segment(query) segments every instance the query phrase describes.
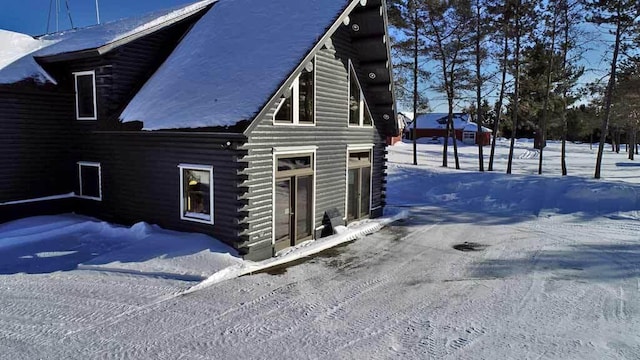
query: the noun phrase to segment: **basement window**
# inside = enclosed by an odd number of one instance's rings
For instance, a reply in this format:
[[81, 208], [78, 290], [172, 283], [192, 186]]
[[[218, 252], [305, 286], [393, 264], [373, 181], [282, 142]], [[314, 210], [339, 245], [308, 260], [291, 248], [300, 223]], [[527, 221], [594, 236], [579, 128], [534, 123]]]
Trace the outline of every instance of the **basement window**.
[[213, 213], [213, 166], [201, 165], [179, 164], [181, 191], [181, 204], [180, 208], [182, 220], [186, 220], [208, 224], [214, 224]]
[[301, 73], [294, 81], [291, 87], [287, 90], [275, 112], [273, 120], [275, 124], [313, 125], [315, 122], [315, 60], [312, 60], [303, 68]]
[[79, 197], [81, 198], [102, 201], [101, 180], [101, 167], [100, 163], [94, 162], [78, 162], [79, 190]]
[[349, 61], [349, 126], [356, 126], [360, 127], [367, 126], [372, 126], [373, 122], [371, 114], [366, 102], [364, 95], [356, 74], [355, 70], [351, 61]]
[[77, 120], [97, 120], [96, 90], [95, 71], [86, 71], [74, 73], [75, 83], [76, 116]]

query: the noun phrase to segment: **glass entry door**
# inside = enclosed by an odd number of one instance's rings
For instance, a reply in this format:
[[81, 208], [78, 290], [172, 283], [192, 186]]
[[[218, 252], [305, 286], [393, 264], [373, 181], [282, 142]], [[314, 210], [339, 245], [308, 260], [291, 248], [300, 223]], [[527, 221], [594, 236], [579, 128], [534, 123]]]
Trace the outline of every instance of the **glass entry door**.
[[371, 193], [371, 153], [369, 149], [365, 151], [355, 151], [349, 152], [349, 162], [347, 192], [347, 220], [350, 221], [359, 219], [368, 216], [370, 211]]
[[274, 214], [274, 229], [275, 239], [274, 248], [276, 252], [290, 246], [294, 246], [312, 237], [313, 231], [313, 172], [311, 155], [305, 156], [277, 157], [278, 167], [276, 173]]
[[276, 243], [290, 243], [291, 237], [291, 228], [293, 212], [292, 213], [291, 179], [284, 179], [276, 182], [275, 197], [275, 239]]

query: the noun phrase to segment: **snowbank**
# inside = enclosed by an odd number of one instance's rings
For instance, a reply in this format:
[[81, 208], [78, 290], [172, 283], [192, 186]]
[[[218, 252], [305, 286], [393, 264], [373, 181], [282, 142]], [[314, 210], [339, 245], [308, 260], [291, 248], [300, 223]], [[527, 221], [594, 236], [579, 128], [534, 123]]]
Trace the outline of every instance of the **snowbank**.
[[[477, 149], [472, 146], [458, 147], [462, 170], [454, 170], [453, 157], [449, 158], [450, 168], [442, 168], [442, 145], [432, 144], [420, 144], [418, 150], [418, 164], [427, 165], [413, 168], [402, 165], [412, 162], [412, 147], [408, 144], [392, 147], [389, 156], [389, 174], [388, 205], [403, 206], [410, 205], [437, 208], [440, 213], [450, 212], [451, 221], [484, 222], [489, 214], [506, 222], [520, 221], [524, 217], [539, 216], [545, 213], [575, 214], [587, 218], [640, 210], [640, 179], [634, 166], [625, 166], [624, 154], [606, 153], [602, 172], [608, 179], [595, 180], [591, 178], [595, 155], [588, 144], [567, 144], [569, 176], [560, 176], [559, 143], [549, 142], [545, 152], [544, 176], [537, 175], [539, 152], [533, 148], [532, 139], [518, 139], [514, 154], [513, 169], [514, 174], [507, 176], [503, 174], [508, 152], [508, 141], [498, 142], [495, 171], [482, 173], [475, 171], [478, 167]], [[485, 158], [485, 168], [488, 162]]]
[[[235, 250], [215, 239], [203, 234], [185, 233], [166, 230], [154, 225], [139, 222], [131, 227], [118, 226], [87, 217], [70, 214], [65, 215], [30, 217], [0, 225], [0, 251], [18, 253], [20, 258], [38, 258], [45, 248], [49, 252], [58, 253], [67, 252], [65, 256], [58, 259], [47, 259], [45, 268], [52, 270], [71, 270], [75, 268], [138, 274], [180, 277], [190, 277], [194, 279], [202, 279], [223, 268], [243, 262]], [[43, 268], [42, 263], [33, 266]], [[71, 248], [74, 253], [67, 253]]]
[[87, 217], [72, 214], [26, 218], [0, 225], [0, 252], [16, 254], [21, 259], [40, 260], [41, 263], [28, 268], [16, 266], [26, 272], [37, 272], [33, 267], [49, 271], [79, 269], [165, 277], [202, 282], [183, 293], [189, 293], [208, 287], [219, 282], [266, 269], [312, 255], [327, 249], [377, 231], [387, 224], [407, 216], [405, 211], [393, 216], [351, 224], [348, 228], [341, 228], [338, 234], [315, 241], [308, 241], [293, 248], [285, 249], [276, 257], [259, 262], [243, 261], [234, 249], [204, 234], [175, 232], [142, 222], [129, 227], [119, 226]]

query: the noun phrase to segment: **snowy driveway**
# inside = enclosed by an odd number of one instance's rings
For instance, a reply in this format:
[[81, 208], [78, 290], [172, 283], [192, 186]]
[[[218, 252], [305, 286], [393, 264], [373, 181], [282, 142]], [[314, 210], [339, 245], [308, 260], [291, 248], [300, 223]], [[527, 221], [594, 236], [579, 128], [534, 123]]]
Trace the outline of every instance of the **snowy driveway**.
[[[640, 187], [632, 167], [616, 170], [623, 161], [607, 154], [607, 173], [629, 180], [589, 181], [588, 175], [563, 178], [532, 176], [537, 160], [518, 160], [520, 175], [482, 174], [408, 165], [409, 147], [393, 148], [390, 153], [389, 202], [412, 212], [410, 217], [377, 233], [292, 266], [230, 280], [184, 296], [171, 296], [195, 284], [178, 277], [159, 277], [157, 273], [176, 272], [161, 261], [175, 241], [164, 240], [161, 250], [154, 241], [144, 242], [136, 253], [153, 254], [125, 264], [150, 271], [126, 273], [112, 267], [127, 259], [132, 250], [106, 254], [94, 262], [109, 265], [103, 269], [83, 270], [62, 268], [24, 273], [18, 260], [26, 254], [5, 257], [0, 277], [0, 359], [14, 359], [447, 359], [640, 359]], [[179, 268], [207, 269], [208, 250], [200, 245], [190, 250]], [[571, 174], [591, 172], [591, 153], [588, 147], [573, 149]], [[461, 147], [463, 167], [473, 167], [473, 148]], [[74, 256], [29, 245], [29, 254]], [[428, 145], [419, 151], [437, 163], [437, 145]], [[452, 247], [467, 242], [477, 242], [479, 251], [458, 251]], [[544, 153], [553, 156], [554, 146]]]
[[[410, 219], [353, 243], [325, 253], [305, 263], [267, 273], [238, 278], [180, 298], [164, 298], [193, 283], [172, 280], [79, 270], [41, 275], [16, 274], [0, 276], [0, 357], [10, 359], [61, 358], [199, 359], [318, 358], [330, 359], [411, 358], [532, 358], [565, 359], [640, 358], [639, 282], [640, 246], [637, 242], [640, 226], [637, 220], [600, 218], [597, 228], [565, 216], [532, 219], [505, 226], [462, 226], [436, 211], [416, 209]], [[483, 251], [461, 252], [451, 246], [469, 240], [488, 246]], [[574, 238], [576, 233], [582, 234], [579, 242]]]

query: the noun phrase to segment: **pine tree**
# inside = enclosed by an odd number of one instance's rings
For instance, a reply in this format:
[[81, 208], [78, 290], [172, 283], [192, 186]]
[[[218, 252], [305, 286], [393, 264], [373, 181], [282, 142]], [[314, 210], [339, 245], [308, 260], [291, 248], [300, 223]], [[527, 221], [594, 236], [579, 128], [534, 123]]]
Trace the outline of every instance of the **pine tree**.
[[490, 16], [494, 19], [491, 24], [493, 28], [493, 37], [497, 47], [500, 48], [499, 61], [501, 76], [499, 96], [495, 108], [495, 112], [496, 116], [493, 125], [493, 133], [489, 160], [488, 171], [493, 171], [494, 158], [495, 152], [496, 140], [500, 129], [500, 125], [502, 114], [503, 103], [506, 91], [508, 67], [508, 59], [510, 52], [509, 41], [511, 38], [511, 23], [513, 19], [512, 8], [511, 4], [507, 1], [497, 0], [490, 0], [487, 9]]
[[[413, 111], [412, 133], [413, 145], [413, 164], [417, 166], [417, 155], [416, 128], [417, 112], [419, 107], [428, 107], [427, 101], [418, 94], [419, 83], [428, 78], [429, 72], [420, 68], [420, 58], [425, 46], [424, 38], [421, 35], [420, 30], [425, 26], [423, 19], [425, 18], [422, 0], [388, 0], [388, 6], [389, 9], [388, 14], [390, 22], [400, 33], [401, 40], [394, 41], [392, 48], [396, 59], [400, 59], [393, 65], [397, 72], [397, 77], [396, 88], [401, 91], [400, 98], [406, 98], [408, 93], [410, 95]], [[412, 81], [411, 91], [406, 88], [409, 77]]]
[[515, 41], [513, 60], [513, 70], [514, 86], [513, 103], [509, 105], [512, 107], [512, 130], [507, 168], [506, 174], [511, 174], [512, 168], [514, 149], [518, 126], [520, 105], [520, 92], [521, 58], [523, 46], [534, 36], [533, 32], [536, 23], [537, 13], [533, 2], [528, 2], [522, 3], [521, 0], [514, 0], [513, 9], [514, 18], [513, 37]]
[[[585, 68], [577, 64], [581, 57], [582, 48], [578, 45], [578, 41], [585, 38], [587, 35], [581, 28], [584, 18], [584, 12], [579, 0], [559, 0], [554, 3], [559, 14], [558, 21], [558, 40], [560, 55], [560, 74], [558, 83], [556, 85], [556, 92], [560, 97], [560, 108], [558, 113], [560, 121], [560, 127], [561, 131], [560, 136], [562, 141], [561, 150], [561, 169], [563, 177], [567, 175], [566, 156], [566, 142], [568, 135], [569, 125], [568, 127], [569, 107], [579, 99], [575, 90], [578, 79], [585, 73]], [[571, 112], [572, 116], [576, 116], [580, 113], [584, 114], [584, 106], [575, 111]], [[590, 116], [586, 116], [590, 119], [587, 123], [591, 123]], [[581, 129], [584, 131], [591, 129]]]
[[476, 93], [476, 109], [478, 109], [476, 119], [477, 128], [476, 139], [478, 147], [478, 153], [479, 171], [484, 172], [484, 162], [483, 147], [484, 145], [483, 126], [486, 114], [484, 110], [482, 94], [484, 84], [487, 78], [483, 72], [483, 63], [488, 57], [488, 53], [483, 45], [490, 31], [490, 23], [487, 11], [487, 1], [475, 0], [474, 6], [475, 10], [474, 17], [474, 33], [473, 35], [475, 47], [472, 54], [475, 61], [475, 77], [474, 82]]
[[430, 0], [424, 0], [427, 11], [425, 22], [425, 36], [430, 40], [427, 44], [427, 53], [431, 55], [440, 73], [438, 77], [440, 81], [437, 88], [446, 94], [448, 106], [448, 119], [446, 127], [447, 137], [444, 142], [443, 149], [443, 167], [447, 167], [448, 137], [452, 138], [453, 142], [456, 169], [460, 169], [453, 117], [454, 107], [468, 81], [470, 74], [466, 64], [470, 59], [467, 45], [471, 40], [470, 34], [468, 30], [473, 23], [473, 19], [470, 0], [454, 0], [450, 1]]
[[630, 50], [629, 42], [638, 32], [636, 21], [640, 16], [640, 3], [636, 0], [584, 0], [584, 6], [588, 12], [587, 21], [591, 22], [597, 25], [610, 27], [609, 33], [613, 36], [614, 40], [612, 45], [613, 53], [610, 63], [610, 69], [609, 78], [604, 98], [604, 111], [602, 119], [600, 139], [595, 169], [594, 178], [599, 179], [601, 176], [601, 169], [604, 146], [611, 116], [611, 109], [617, 74], [618, 67], [620, 60], [621, 50]]

